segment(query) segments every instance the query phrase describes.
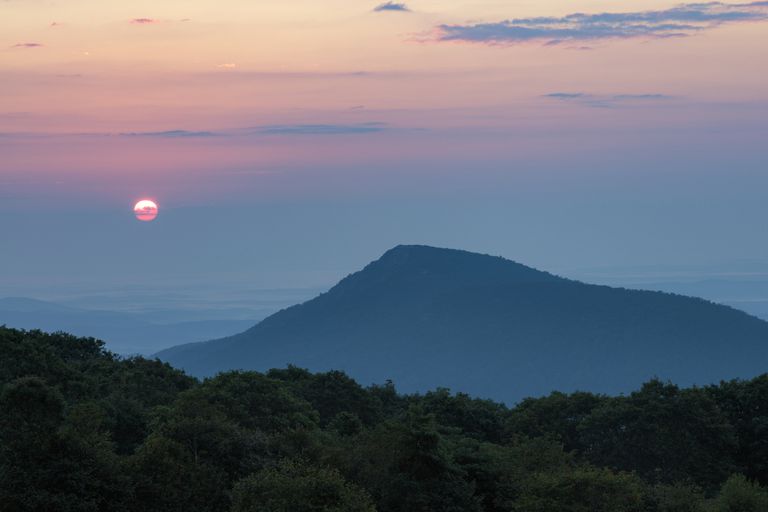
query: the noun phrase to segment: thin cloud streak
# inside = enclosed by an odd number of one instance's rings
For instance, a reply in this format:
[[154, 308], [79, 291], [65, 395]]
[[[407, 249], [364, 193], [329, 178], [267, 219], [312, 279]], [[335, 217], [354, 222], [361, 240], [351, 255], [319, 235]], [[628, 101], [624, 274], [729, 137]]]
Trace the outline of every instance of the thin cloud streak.
[[40, 48], [44, 46], [44, 45], [40, 43], [30, 42], [28, 43], [19, 43], [12, 45], [12, 48]]
[[323, 136], [342, 135], [367, 134], [382, 132], [390, 129], [388, 124], [380, 122], [368, 122], [352, 124], [289, 124], [269, 125], [220, 130], [189, 130], [179, 129], [158, 131], [110, 133], [106, 132], [76, 133], [46, 133], [0, 132], [0, 135], [7, 137], [102, 137], [151, 138], [168, 139], [204, 138], [217, 137], [239, 137], [283, 135], [288, 136], [319, 135]]
[[181, 138], [228, 136], [280, 135], [335, 135], [360, 134], [381, 132], [388, 128], [385, 123], [375, 122], [354, 124], [288, 124], [257, 126], [219, 131], [202, 131], [172, 130], [152, 132], [139, 132], [121, 133], [120, 136], [129, 137]]
[[172, 138], [199, 137], [211, 137], [219, 135], [219, 134], [209, 131], [199, 131], [177, 130], [166, 130], [168, 131], [148, 132], [137, 132], [121, 133], [120, 136], [135, 137], [149, 137]]
[[284, 125], [274, 125], [257, 128], [256, 131], [260, 133], [274, 135], [338, 135], [353, 134], [374, 133], [383, 131], [387, 126], [382, 123], [374, 123], [350, 124], [306, 124]]
[[568, 41], [587, 41], [611, 39], [684, 37], [725, 24], [741, 22], [762, 22], [768, 20], [768, 2], [760, 1], [751, 3], [733, 4], [714, 2], [683, 4], [667, 10], [595, 14], [575, 13], [560, 17], [536, 17], [511, 19], [493, 23], [483, 23], [467, 25], [440, 25], [437, 29], [437, 40], [503, 45], [508, 45], [526, 42], [538, 42], [548, 45], [553, 45]]
[[576, 103], [581, 105], [596, 108], [613, 108], [630, 104], [666, 101], [674, 99], [674, 96], [654, 93], [652, 94], [627, 94], [605, 95], [597, 95], [578, 92], [556, 92], [547, 94], [542, 97], [549, 99], [572, 103]]

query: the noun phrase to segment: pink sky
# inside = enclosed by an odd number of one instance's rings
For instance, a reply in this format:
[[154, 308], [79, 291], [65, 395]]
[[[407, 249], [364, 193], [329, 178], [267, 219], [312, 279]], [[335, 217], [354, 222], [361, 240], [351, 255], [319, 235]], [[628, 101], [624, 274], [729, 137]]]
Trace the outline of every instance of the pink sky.
[[[355, 240], [384, 249], [392, 242], [432, 242], [500, 253], [523, 246], [532, 259], [571, 254], [541, 234], [568, 224], [566, 240], [598, 244], [582, 260], [653, 256], [656, 249], [672, 259], [713, 252], [743, 256], [767, 247], [755, 233], [767, 215], [758, 196], [766, 186], [768, 120], [768, 9], [766, 2], [681, 4], [673, 1], [405, 0], [402, 8], [376, 9], [380, 2], [360, 0], [209, 1], [0, 0], [0, 200], [0, 227], [12, 232], [21, 216], [49, 212], [125, 212], [134, 223], [131, 207], [142, 196], [158, 198], [163, 215], [153, 224], [172, 223], [174, 210], [204, 206], [218, 222], [226, 222], [225, 208], [258, 205], [260, 220], [273, 213], [296, 238], [316, 236], [319, 227], [304, 227], [285, 212], [310, 212], [319, 203], [328, 207], [315, 221], [369, 223], [378, 229], [339, 228], [321, 240]], [[62, 232], [47, 216], [12, 234], [21, 245], [37, 229], [43, 237]], [[728, 243], [707, 243], [701, 235], [701, 218], [728, 234]], [[412, 202], [425, 217], [413, 224]], [[37, 272], [31, 267], [9, 267], [8, 272]], [[191, 238], [201, 228], [184, 224]], [[601, 210], [607, 203], [614, 209], [608, 217]], [[356, 213], [338, 217], [335, 208]]]

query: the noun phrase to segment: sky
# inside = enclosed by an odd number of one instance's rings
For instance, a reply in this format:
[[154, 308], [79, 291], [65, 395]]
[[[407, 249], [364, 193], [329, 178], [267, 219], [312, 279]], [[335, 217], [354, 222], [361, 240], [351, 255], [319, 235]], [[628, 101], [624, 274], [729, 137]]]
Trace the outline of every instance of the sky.
[[[768, 2], [678, 3], [665, 1], [497, 0], [414, 0], [403, 3], [360, 0], [230, 0], [224, 3], [207, 0], [0, 0], [0, 295], [49, 296], [67, 289], [211, 285], [239, 288], [310, 288], [327, 286], [399, 243], [422, 243], [496, 254], [540, 268], [569, 274], [579, 269], [625, 267], [716, 268], [736, 273], [768, 258]], [[149, 223], [135, 220], [132, 205], [145, 197], [160, 204], [159, 218]]]

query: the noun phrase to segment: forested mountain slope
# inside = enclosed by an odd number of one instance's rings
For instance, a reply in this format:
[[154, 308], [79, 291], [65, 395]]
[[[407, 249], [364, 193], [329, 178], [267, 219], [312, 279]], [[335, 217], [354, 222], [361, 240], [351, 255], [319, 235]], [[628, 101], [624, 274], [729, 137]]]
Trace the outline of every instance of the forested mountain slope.
[[423, 246], [399, 246], [314, 299], [280, 311], [241, 334], [214, 341], [177, 346], [159, 353], [158, 357], [197, 376], [205, 376], [229, 369], [263, 370], [293, 364], [317, 371], [340, 369], [364, 383], [394, 380], [407, 392], [442, 386], [512, 403], [524, 397], [540, 395], [556, 390], [584, 390], [609, 393], [626, 392], [655, 376], [688, 385], [756, 375], [768, 369], [768, 323], [734, 309], [695, 298], [663, 293], [596, 286], [561, 278], [497, 257]]

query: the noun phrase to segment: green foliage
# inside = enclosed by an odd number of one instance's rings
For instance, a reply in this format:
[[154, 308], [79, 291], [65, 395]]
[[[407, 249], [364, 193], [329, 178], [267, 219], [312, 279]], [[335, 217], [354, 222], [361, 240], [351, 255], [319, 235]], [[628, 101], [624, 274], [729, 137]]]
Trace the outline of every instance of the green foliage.
[[266, 435], [260, 431], [243, 428], [227, 416], [224, 408], [219, 404], [209, 402], [202, 388], [197, 388], [180, 394], [173, 406], [156, 409], [152, 431], [154, 435], [177, 443], [195, 465], [206, 464], [212, 465], [225, 472], [230, 480], [241, 477], [260, 467], [267, 450], [267, 442]]
[[702, 492], [698, 487], [688, 484], [682, 483], [670, 484], [659, 484], [653, 487], [648, 493], [648, 497], [652, 504], [654, 510], [658, 512], [705, 512], [705, 500]]
[[582, 392], [568, 394], [553, 392], [548, 396], [540, 398], [527, 398], [511, 411], [507, 424], [508, 431], [531, 437], [536, 437], [550, 435], [563, 444], [565, 450], [583, 450], [581, 435], [579, 428], [584, 420], [588, 418], [596, 408], [606, 402], [608, 398], [590, 393]]
[[765, 512], [768, 508], [768, 489], [765, 488], [754, 482], [749, 481], [745, 476], [736, 474], [730, 477], [723, 485], [717, 498], [713, 503], [710, 512]]
[[220, 374], [214, 378], [208, 379], [195, 391], [203, 399], [221, 408], [230, 419], [245, 428], [274, 433], [295, 429], [314, 427], [318, 422], [318, 414], [306, 401], [292, 394], [289, 386], [279, 381], [256, 372], [241, 372], [233, 371]]
[[583, 466], [557, 472], [538, 472], [525, 482], [525, 486], [516, 500], [508, 505], [510, 511], [520, 512], [641, 512], [643, 508], [643, 484], [638, 478], [628, 474], [614, 473], [609, 470]]
[[348, 412], [340, 412], [329, 422], [328, 427], [329, 430], [343, 436], [350, 436], [361, 433], [363, 427], [363, 423], [356, 415]]
[[182, 512], [192, 510], [199, 512], [210, 512], [226, 510], [229, 502], [226, 492], [228, 486], [224, 471], [213, 464], [195, 459], [189, 449], [178, 442], [161, 436], [151, 435], [134, 454], [129, 457], [126, 465], [129, 473], [133, 477], [134, 495], [131, 510], [138, 512]]
[[123, 510], [130, 494], [127, 477], [121, 470], [117, 456], [112, 452], [112, 445], [102, 427], [103, 413], [96, 404], [85, 402], [75, 405], [64, 415], [65, 405], [61, 394], [36, 377], [23, 377], [5, 385], [0, 400], [0, 511], [30, 511], [45, 510], [78, 511]]
[[426, 412], [434, 414], [437, 422], [441, 425], [457, 428], [466, 436], [480, 440], [498, 443], [502, 442], [505, 437], [504, 421], [508, 413], [507, 407], [489, 400], [474, 399], [463, 393], [452, 395], [447, 389], [441, 388], [435, 391], [426, 393], [421, 401], [422, 406]]
[[348, 413], [353, 414], [366, 424], [371, 425], [382, 417], [381, 406], [376, 399], [355, 381], [342, 372], [336, 371], [314, 374], [290, 366], [287, 370], [271, 370], [266, 376], [287, 382], [295, 394], [305, 400], [319, 413], [321, 425], [325, 426], [334, 418], [341, 413]]
[[738, 445], [736, 456], [741, 470], [747, 477], [768, 484], [768, 373], [748, 381], [737, 381], [723, 382], [716, 386], [711, 386], [706, 389], [727, 417], [736, 434]]
[[137, 358], [122, 359], [104, 350], [102, 343], [93, 339], [0, 328], [0, 511], [151, 512], [300, 511], [459, 512], [747, 512], [768, 510], [766, 463], [768, 432], [768, 374], [749, 381], [734, 381], [704, 388], [683, 389], [653, 380], [629, 396], [607, 397], [582, 392], [527, 399], [513, 408], [442, 389], [420, 395], [399, 395], [391, 382], [365, 388], [341, 372], [313, 373], [294, 367], [267, 372], [228, 372], [200, 382], [161, 362]]
[[582, 421], [579, 427], [584, 456], [593, 464], [628, 471], [634, 471], [650, 482], [672, 483], [689, 479], [712, 490], [737, 468], [734, 458], [737, 446], [736, 436], [728, 419], [715, 402], [704, 390], [696, 388], [681, 390], [676, 386], [653, 380], [643, 385], [642, 389], [627, 396], [607, 400]]
[[336, 469], [314, 466], [302, 460], [283, 460], [275, 467], [262, 470], [239, 481], [234, 487], [233, 496], [232, 512], [375, 512], [376, 509], [369, 495], [361, 488], [348, 482]]
[[378, 510], [382, 512], [397, 511], [423, 511], [438, 510], [459, 512], [479, 510], [479, 500], [474, 494], [474, 485], [466, 476], [465, 472], [453, 459], [449, 444], [438, 432], [433, 418], [414, 408], [403, 422], [389, 421], [350, 440], [349, 446], [353, 447], [343, 465], [354, 480], [370, 491], [376, 500]]

